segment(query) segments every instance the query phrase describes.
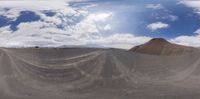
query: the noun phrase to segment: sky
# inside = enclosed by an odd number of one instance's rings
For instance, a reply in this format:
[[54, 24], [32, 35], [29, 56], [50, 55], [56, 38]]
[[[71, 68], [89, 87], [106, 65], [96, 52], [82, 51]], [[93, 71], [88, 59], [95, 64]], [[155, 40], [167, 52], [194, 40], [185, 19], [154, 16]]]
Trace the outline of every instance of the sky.
[[55, 0], [8, 0], [0, 0], [0, 47], [35, 47], [33, 46], [48, 47], [73, 46], [104, 47], [128, 49], [146, 42], [153, 38], [164, 38], [173, 43], [189, 46], [200, 47], [200, 0]]

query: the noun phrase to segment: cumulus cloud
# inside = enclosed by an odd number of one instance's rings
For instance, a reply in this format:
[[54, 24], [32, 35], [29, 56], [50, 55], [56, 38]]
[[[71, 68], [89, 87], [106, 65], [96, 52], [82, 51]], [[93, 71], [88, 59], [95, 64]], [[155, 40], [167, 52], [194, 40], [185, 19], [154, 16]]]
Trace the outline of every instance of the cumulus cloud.
[[172, 11], [167, 8], [161, 4], [147, 4], [146, 3], [145, 8], [154, 10], [157, 12], [154, 12], [151, 14], [153, 18], [154, 16], [156, 19], [163, 20], [175, 21], [178, 20], [179, 17], [173, 14]]
[[[70, 25], [67, 25], [74, 22], [75, 18], [86, 15], [84, 14], [86, 13], [81, 10], [77, 10], [69, 6], [67, 2], [65, 1], [34, 1], [28, 0], [30, 1], [0, 1], [0, 9], [9, 9], [4, 11], [5, 12], [0, 14], [1, 16], [5, 16], [9, 19], [13, 21], [16, 21], [19, 16], [20, 16], [22, 11], [31, 11], [35, 13], [41, 17], [42, 18], [38, 21], [34, 22], [26, 22], [24, 23], [22, 22], [17, 26], [18, 30], [16, 31], [12, 31], [9, 26], [4, 27], [0, 28], [0, 29], [3, 33], [0, 34], [0, 41], [1, 41], [0, 45], [6, 47], [22, 47], [35, 46], [35, 45], [48, 47], [49, 46], [58, 46], [56, 45], [61, 44], [64, 42], [67, 44], [69, 44], [65, 42], [65, 38], [66, 39], [73, 44], [78, 44], [78, 40], [72, 37], [69, 31]], [[55, 13], [55, 15], [53, 16], [49, 16], [45, 15], [44, 11], [50, 11]], [[59, 29], [58, 26], [63, 26], [63, 29]], [[75, 33], [74, 33], [76, 35], [80, 35]]]
[[169, 15], [168, 17], [171, 21], [175, 21], [178, 20], [178, 16], [173, 15]]
[[156, 13], [158, 14], [155, 14], [152, 16], [159, 20], [168, 20], [173, 22], [178, 20], [180, 18], [178, 16], [166, 13], [163, 14], [165, 15], [160, 15], [160, 13]]
[[100, 37], [95, 40], [94, 39], [90, 41], [90, 43], [95, 44], [101, 45], [105, 47], [119, 48], [128, 49], [133, 48], [131, 47], [136, 46], [144, 43], [150, 40], [151, 39], [150, 37], [142, 36], [136, 36], [132, 34], [128, 33], [118, 33], [105, 37]]
[[[171, 42], [183, 45], [196, 47], [200, 47], [200, 28], [198, 29], [193, 33], [196, 35], [191, 36], [187, 36], [185, 35], [177, 37], [173, 39], [171, 39]], [[178, 3], [180, 4], [184, 4], [185, 6], [193, 8], [195, 13], [198, 13], [196, 14], [200, 15], [200, 0], [182, 0]]]
[[178, 3], [181, 4], [183, 4], [187, 6], [188, 7], [190, 7], [194, 9], [194, 12], [198, 14], [199, 16], [200, 14], [200, 0], [182, 0]]
[[163, 5], [159, 4], [148, 4], [144, 7], [151, 9], [163, 9], [164, 8]]
[[152, 23], [148, 25], [147, 24], [147, 28], [153, 31], [157, 31], [156, 30], [168, 28], [170, 26], [168, 24], [161, 22], [154, 22], [156, 23]]
[[[125, 48], [125, 49], [130, 48], [136, 45], [141, 44], [149, 40], [151, 38], [140, 36], [142, 37], [135, 36], [129, 33], [122, 34], [124, 33], [113, 33], [108, 36], [101, 33], [101, 31], [108, 31], [112, 29], [111, 24], [106, 21], [114, 16], [114, 12], [105, 12], [91, 13], [87, 10], [88, 6], [85, 8], [79, 8], [71, 7], [68, 2], [72, 2], [64, 0], [56, 1], [51, 1], [47, 0], [37, 1], [28, 0], [24, 1], [20, 0], [21, 1], [15, 0], [17, 1], [0, 1], [0, 16], [4, 16], [11, 21], [16, 21], [21, 14], [22, 11], [33, 11], [36, 15], [41, 16], [39, 20], [31, 22], [22, 22], [17, 25], [17, 30], [13, 31], [11, 28], [11, 24], [5, 25], [7, 26], [0, 27], [0, 47], [30, 47], [35, 46], [48, 47], [52, 47], [78, 45], [84, 45], [93, 44], [106, 47]], [[46, 15], [46, 12], [50, 12], [54, 15]], [[95, 7], [91, 6], [89, 7]]]
[[200, 35], [200, 28], [196, 30], [195, 33]]
[[20, 11], [24, 11], [29, 10], [36, 12], [37, 14], [41, 14], [40, 11], [51, 10], [55, 11], [59, 11], [61, 13], [69, 15], [71, 14], [72, 16], [75, 12], [76, 13], [72, 8], [67, 5], [69, 4], [65, 2], [67, 1], [44, 1], [46, 0], [42, 1], [33, 1], [29, 0], [25, 1], [23, 0], [19, 0], [21, 1], [0, 1], [0, 7], [1, 9], [6, 8], [11, 10], [6, 11], [5, 9], [4, 14], [5, 15], [7, 16], [5, 17], [11, 18], [15, 18], [19, 16], [20, 15]]
[[111, 30], [112, 28], [110, 24], [107, 24], [104, 28], [105, 31]]
[[200, 29], [197, 29], [194, 33], [197, 35], [190, 36], [182, 35], [184, 36], [179, 36], [173, 39], [171, 39], [171, 42], [183, 45], [196, 47], [200, 47]]
[[171, 39], [171, 42], [182, 45], [191, 46], [196, 47], [200, 47], [200, 36], [199, 35], [197, 36], [180, 36], [174, 39]]

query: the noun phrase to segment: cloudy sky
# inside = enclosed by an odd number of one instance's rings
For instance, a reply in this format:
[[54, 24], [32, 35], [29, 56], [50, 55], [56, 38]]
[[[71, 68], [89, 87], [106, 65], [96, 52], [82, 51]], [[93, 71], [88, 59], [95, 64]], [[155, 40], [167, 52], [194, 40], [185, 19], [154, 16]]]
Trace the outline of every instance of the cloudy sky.
[[200, 0], [40, 0], [42, 1], [36, 0], [0, 0], [0, 47], [27, 47], [36, 46], [47, 47], [70, 46], [78, 46], [101, 47], [110, 47], [127, 49], [146, 42], [152, 38], [159, 37], [164, 38], [171, 42], [183, 45], [198, 47], [200, 47]]

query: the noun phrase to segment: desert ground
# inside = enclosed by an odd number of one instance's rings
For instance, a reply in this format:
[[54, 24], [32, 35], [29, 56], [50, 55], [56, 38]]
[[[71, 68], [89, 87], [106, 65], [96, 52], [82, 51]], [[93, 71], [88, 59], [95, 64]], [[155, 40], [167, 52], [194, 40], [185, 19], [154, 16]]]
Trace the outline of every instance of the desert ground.
[[160, 54], [160, 55], [141, 53], [126, 50], [116, 49], [94, 48], [0, 48], [0, 99], [200, 99], [200, 51], [196, 49], [191, 51], [188, 51], [177, 54]]

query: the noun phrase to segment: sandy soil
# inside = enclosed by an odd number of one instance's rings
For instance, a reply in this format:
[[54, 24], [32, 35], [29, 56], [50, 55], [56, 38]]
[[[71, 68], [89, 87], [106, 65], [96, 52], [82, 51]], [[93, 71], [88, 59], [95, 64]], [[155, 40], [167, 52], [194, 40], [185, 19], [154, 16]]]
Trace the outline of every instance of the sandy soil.
[[190, 53], [183, 53], [179, 55], [170, 56], [160, 55], [151, 55], [135, 53], [129, 51], [114, 49], [77, 48], [32, 48], [10, 49], [0, 48], [0, 99], [200, 99], [200, 93], [200, 55], [200, 51], [194, 51]]

